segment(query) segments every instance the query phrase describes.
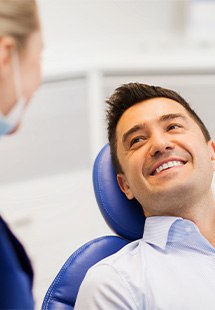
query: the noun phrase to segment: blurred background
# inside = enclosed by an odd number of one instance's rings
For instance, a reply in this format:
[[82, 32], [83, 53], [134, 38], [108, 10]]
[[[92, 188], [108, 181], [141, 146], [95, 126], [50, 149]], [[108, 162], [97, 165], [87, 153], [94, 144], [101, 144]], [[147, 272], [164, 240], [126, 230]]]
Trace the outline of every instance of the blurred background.
[[0, 145], [0, 189], [1, 211], [27, 248], [32, 260], [36, 274], [35, 283], [35, 293], [36, 305], [40, 310], [42, 300], [49, 285], [60, 268], [69, 255], [86, 241], [105, 234], [112, 234], [99, 213], [94, 196], [91, 178], [93, 162], [100, 148], [107, 142], [105, 118], [105, 98], [111, 95], [114, 89], [124, 83], [137, 81], [175, 89], [190, 103], [206, 124], [213, 137], [215, 137], [214, 109], [215, 97], [215, 0], [37, 0], [39, 6], [45, 45], [42, 62], [43, 76], [41, 87], [35, 95], [29, 108], [21, 130], [15, 135], [9, 138], [2, 138]]

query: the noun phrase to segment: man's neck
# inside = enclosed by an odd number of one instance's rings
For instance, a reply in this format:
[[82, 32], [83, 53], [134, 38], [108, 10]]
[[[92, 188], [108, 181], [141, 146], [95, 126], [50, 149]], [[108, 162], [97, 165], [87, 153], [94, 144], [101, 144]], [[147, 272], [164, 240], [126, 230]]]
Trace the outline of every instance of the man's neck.
[[[198, 197], [195, 199], [184, 201], [175, 202], [174, 206], [172, 205], [169, 211], [166, 210], [160, 214], [159, 213], [155, 214], [150, 214], [145, 212], [146, 217], [155, 215], [164, 216], [171, 216], [180, 217], [191, 221], [196, 224], [202, 235], [210, 242], [213, 247], [215, 247], [215, 201], [213, 195], [212, 190], [201, 199]], [[162, 208], [159, 209], [162, 210]]]
[[188, 219], [194, 222], [200, 231], [203, 236], [210, 242], [213, 247], [215, 247], [215, 204], [214, 202], [213, 206], [204, 208], [201, 213], [201, 211], [197, 213], [197, 211], [195, 214], [191, 214], [191, 216], [186, 216], [186, 219]]
[[214, 198], [212, 192], [209, 195], [200, 201], [196, 202], [192, 207], [184, 208], [180, 215], [177, 215], [185, 219], [187, 219], [195, 223], [198, 228], [203, 236], [210, 242], [213, 247], [215, 247], [215, 203]]

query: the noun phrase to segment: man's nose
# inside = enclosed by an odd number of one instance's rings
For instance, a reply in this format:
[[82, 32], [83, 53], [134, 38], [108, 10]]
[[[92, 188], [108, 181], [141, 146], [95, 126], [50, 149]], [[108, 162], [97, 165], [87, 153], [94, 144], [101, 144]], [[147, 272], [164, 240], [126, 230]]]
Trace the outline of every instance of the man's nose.
[[160, 155], [166, 152], [167, 151], [174, 149], [174, 144], [171, 140], [167, 133], [156, 133], [152, 135], [151, 139], [150, 154], [152, 157], [155, 156]]

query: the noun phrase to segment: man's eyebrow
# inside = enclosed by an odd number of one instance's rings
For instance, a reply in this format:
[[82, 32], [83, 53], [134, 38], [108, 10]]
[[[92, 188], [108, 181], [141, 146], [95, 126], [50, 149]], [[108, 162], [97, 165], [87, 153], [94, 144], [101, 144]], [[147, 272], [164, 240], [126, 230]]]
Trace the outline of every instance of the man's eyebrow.
[[[140, 130], [142, 130], [146, 128], [146, 124], [142, 123], [144, 124], [138, 124], [129, 129], [128, 131], [123, 134], [123, 137], [122, 140], [124, 144], [129, 137], [129, 136], [136, 132]], [[173, 120], [179, 118], [186, 120], [186, 118], [183, 114], [177, 113], [170, 113], [172, 114], [168, 114], [162, 115], [159, 119], [159, 121], [164, 122], [164, 121]]]
[[177, 118], [182, 118], [180, 119], [186, 120], [186, 118], [183, 114], [177, 113], [173, 113], [169, 114], [166, 114], [161, 116], [159, 120], [162, 121], [164, 121], [173, 120]]
[[123, 134], [123, 138], [122, 139], [123, 143], [125, 143], [129, 136], [136, 132], [145, 128], [146, 127], [145, 124], [138, 124], [134, 126], [128, 130], [128, 131]]

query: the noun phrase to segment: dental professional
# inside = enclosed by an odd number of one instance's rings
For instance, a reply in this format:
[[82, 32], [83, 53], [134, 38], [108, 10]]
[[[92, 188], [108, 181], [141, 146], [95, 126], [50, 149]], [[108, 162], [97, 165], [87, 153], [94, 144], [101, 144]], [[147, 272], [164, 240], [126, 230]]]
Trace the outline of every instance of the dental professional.
[[[9, 136], [17, 131], [20, 125], [27, 106], [33, 94], [40, 83], [40, 58], [43, 44], [37, 6], [35, 0], [0, 0], [0, 137], [5, 135]], [[19, 242], [1, 216], [0, 217], [0, 309], [34, 309], [34, 302], [32, 293], [33, 273], [30, 261], [21, 243]]]

